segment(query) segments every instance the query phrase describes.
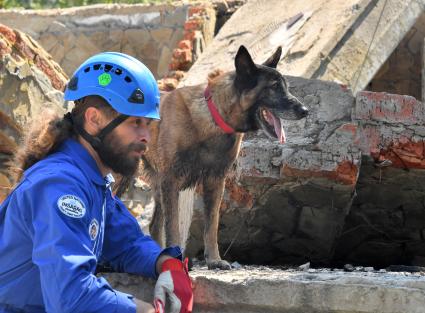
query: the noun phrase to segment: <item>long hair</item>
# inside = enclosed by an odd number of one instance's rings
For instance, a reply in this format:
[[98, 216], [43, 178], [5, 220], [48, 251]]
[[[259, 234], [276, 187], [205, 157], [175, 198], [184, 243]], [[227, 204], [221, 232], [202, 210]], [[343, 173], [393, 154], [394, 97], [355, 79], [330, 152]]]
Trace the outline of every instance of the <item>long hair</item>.
[[13, 158], [9, 167], [9, 172], [15, 183], [18, 183], [22, 177], [24, 171], [53, 152], [68, 138], [76, 138], [77, 134], [75, 130], [75, 126], [83, 126], [85, 121], [84, 115], [88, 107], [94, 107], [103, 111], [108, 117], [117, 115], [117, 112], [102, 98], [98, 96], [88, 96], [79, 100], [75, 101], [75, 105], [71, 113], [72, 120], [68, 115], [60, 116], [55, 112], [47, 110], [32, 120], [28, 129], [24, 134], [20, 147]]

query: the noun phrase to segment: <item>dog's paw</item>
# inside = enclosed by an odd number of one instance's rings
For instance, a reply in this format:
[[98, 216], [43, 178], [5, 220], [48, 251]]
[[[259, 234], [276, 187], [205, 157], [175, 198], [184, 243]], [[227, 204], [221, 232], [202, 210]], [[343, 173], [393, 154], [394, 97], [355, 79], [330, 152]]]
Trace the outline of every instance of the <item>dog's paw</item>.
[[227, 261], [223, 260], [210, 260], [212, 261], [207, 261], [208, 270], [209, 269], [215, 269], [226, 270], [230, 270], [231, 268], [231, 266]]

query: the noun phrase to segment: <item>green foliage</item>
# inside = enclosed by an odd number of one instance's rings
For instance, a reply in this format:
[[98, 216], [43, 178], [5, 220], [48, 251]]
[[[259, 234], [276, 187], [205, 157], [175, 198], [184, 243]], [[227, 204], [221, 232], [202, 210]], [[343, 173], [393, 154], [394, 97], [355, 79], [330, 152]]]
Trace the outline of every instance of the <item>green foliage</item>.
[[128, 4], [145, 3], [153, 3], [170, 2], [167, 0], [0, 0], [0, 8], [7, 8], [5, 9], [14, 8], [36, 9], [57, 8], [64, 8], [76, 6], [82, 6], [101, 3], [124, 3]]

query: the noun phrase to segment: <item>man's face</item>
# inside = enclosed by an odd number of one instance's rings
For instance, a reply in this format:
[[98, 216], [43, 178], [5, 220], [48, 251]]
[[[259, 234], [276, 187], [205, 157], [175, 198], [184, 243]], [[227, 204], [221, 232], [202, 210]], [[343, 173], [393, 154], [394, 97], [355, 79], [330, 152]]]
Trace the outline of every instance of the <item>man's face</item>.
[[135, 173], [139, 165], [140, 159], [146, 150], [146, 146], [150, 139], [150, 136], [148, 126], [151, 120], [146, 118], [134, 117], [129, 117], [105, 137], [101, 146], [98, 150], [99, 156], [103, 163], [115, 172], [125, 176], [130, 176]]

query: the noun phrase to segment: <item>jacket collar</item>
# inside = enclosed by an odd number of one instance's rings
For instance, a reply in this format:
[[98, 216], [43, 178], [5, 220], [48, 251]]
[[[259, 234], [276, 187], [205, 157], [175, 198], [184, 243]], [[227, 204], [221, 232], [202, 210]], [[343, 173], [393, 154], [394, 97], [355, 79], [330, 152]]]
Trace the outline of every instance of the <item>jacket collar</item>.
[[61, 152], [67, 155], [74, 161], [73, 163], [79, 168], [95, 183], [99, 185], [105, 186], [107, 182], [101, 173], [93, 157], [89, 153], [86, 148], [74, 139], [67, 139], [63, 143], [58, 150], [58, 152]]

